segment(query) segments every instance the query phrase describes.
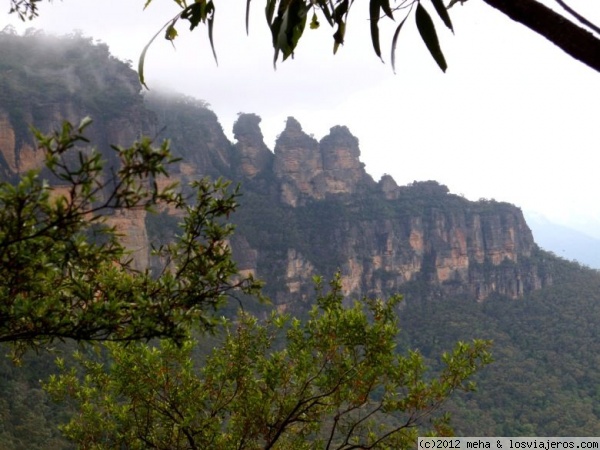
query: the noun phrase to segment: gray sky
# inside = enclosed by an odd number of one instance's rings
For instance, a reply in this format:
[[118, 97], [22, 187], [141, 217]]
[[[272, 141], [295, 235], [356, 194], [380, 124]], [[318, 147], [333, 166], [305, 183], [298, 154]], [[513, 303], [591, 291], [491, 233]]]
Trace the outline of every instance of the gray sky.
[[[382, 48], [385, 64], [380, 62], [371, 48], [365, 2], [357, 2], [351, 12], [346, 43], [333, 57], [332, 31], [324, 22], [318, 31], [307, 29], [293, 60], [286, 61], [273, 70], [270, 38], [264, 18], [264, 1], [253, 1], [249, 38], [244, 31], [245, 0], [224, 0], [216, 2], [215, 41], [220, 67], [214, 64], [205, 28], [187, 34], [183, 22], [174, 48], [159, 36], [147, 54], [146, 79], [151, 89], [168, 88], [207, 100], [218, 115], [228, 136], [238, 111], [259, 113], [267, 144], [271, 148], [288, 115], [298, 119], [306, 132], [320, 138], [335, 124], [347, 125], [359, 141], [367, 171], [377, 180], [384, 173], [390, 173], [399, 184], [432, 179], [447, 185], [451, 191], [473, 200], [488, 198], [514, 203], [526, 210], [538, 212], [553, 220], [600, 236], [600, 75], [566, 55], [544, 39], [479, 1], [471, 0], [450, 10], [455, 36], [435, 21], [449, 68], [445, 75], [434, 64], [410, 19], [402, 31], [397, 51], [397, 74], [391, 70], [389, 51], [394, 24], [382, 29]], [[156, 0], [142, 13], [144, 0], [59, 0], [41, 6], [41, 17], [30, 23], [20, 24], [15, 17], [4, 14], [0, 27], [10, 23], [22, 30], [31, 26], [62, 34], [76, 30], [108, 44], [115, 56], [137, 62], [141, 50], [158, 29], [179, 10], [171, 0]], [[596, 0], [572, 0], [570, 5], [600, 23], [600, 2]], [[9, 0], [0, 0], [0, 11], [8, 11]], [[433, 7], [424, 4], [433, 15]]]

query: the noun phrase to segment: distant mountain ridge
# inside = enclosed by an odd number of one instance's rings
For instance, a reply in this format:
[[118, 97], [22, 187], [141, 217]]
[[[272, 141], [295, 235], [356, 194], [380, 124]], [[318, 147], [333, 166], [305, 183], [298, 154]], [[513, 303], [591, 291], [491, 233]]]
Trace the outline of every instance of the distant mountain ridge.
[[546, 250], [551, 251], [558, 256], [569, 260], [573, 260], [595, 269], [600, 269], [600, 239], [596, 238], [570, 227], [557, 224], [538, 214], [530, 213], [525, 210], [525, 217], [534, 234], [535, 239], [539, 246]]

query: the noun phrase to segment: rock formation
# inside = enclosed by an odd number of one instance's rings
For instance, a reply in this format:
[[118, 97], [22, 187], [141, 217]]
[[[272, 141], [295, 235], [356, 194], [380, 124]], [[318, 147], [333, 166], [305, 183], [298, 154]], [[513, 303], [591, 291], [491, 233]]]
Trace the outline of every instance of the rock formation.
[[233, 128], [234, 137], [237, 141], [235, 146], [239, 160], [239, 168], [236, 173], [239, 176], [252, 179], [258, 174], [267, 171], [271, 171], [273, 162], [274, 155], [268, 148], [264, 142], [262, 132], [259, 126], [261, 119], [257, 114], [240, 114]]
[[[128, 145], [143, 133], [171, 139], [173, 152], [182, 159], [171, 171], [173, 179], [184, 183], [205, 176], [223, 176], [242, 183], [241, 207], [233, 219], [237, 226], [237, 234], [230, 242], [242, 270], [267, 280], [267, 292], [281, 308], [312, 297], [312, 275], [331, 277], [335, 271], [340, 270], [345, 293], [352, 295], [387, 295], [400, 291], [415, 297], [457, 295], [483, 300], [494, 294], [516, 299], [551, 282], [520, 209], [512, 205], [494, 202], [472, 202], [450, 193], [448, 188], [433, 181], [419, 182], [400, 187], [388, 174], [377, 183], [367, 174], [361, 161], [358, 139], [344, 126], [335, 126], [319, 141], [304, 132], [299, 122], [290, 116], [272, 152], [265, 145], [259, 125], [261, 118], [254, 114], [240, 114], [233, 128], [236, 144], [227, 140], [215, 114], [203, 102], [180, 96], [156, 96], [143, 99], [133, 72], [122, 64], [109, 59], [95, 77], [95, 83], [118, 93], [100, 91], [92, 95], [84, 77], [72, 71], [79, 89], [62, 89], [60, 98], [42, 102], [43, 93], [31, 93], [26, 101], [0, 104], [0, 177], [10, 179], [41, 164], [41, 157], [32, 140], [23, 133], [23, 120], [45, 130], [67, 119], [75, 122], [92, 112], [94, 121], [89, 137], [111, 164], [110, 144]], [[129, 246], [138, 252], [134, 255], [139, 268], [148, 263], [149, 238], [145, 225], [153, 217], [137, 212], [115, 216], [112, 220], [125, 235]], [[32, 83], [31, 89], [44, 85], [41, 81]], [[5, 98], [18, 98], [8, 90]]]
[[288, 117], [286, 127], [277, 140], [275, 148], [274, 175], [280, 180], [281, 190], [281, 199], [284, 203], [294, 206], [305, 204], [308, 199], [322, 199], [329, 195], [344, 194], [352, 194], [373, 186], [374, 182], [364, 169], [364, 164], [359, 161], [360, 151], [358, 145], [358, 141], [345, 126], [336, 126], [330, 129], [330, 133], [319, 142], [312, 137], [303, 132], [302, 128], [298, 121], [292, 117]]
[[[515, 299], [551, 283], [551, 278], [544, 274], [537, 257], [538, 250], [520, 209], [505, 203], [471, 202], [451, 194], [425, 199], [410, 196], [420, 189], [418, 183], [412, 188], [406, 188], [393, 200], [355, 195], [350, 201], [346, 198], [319, 200], [287, 211], [289, 217], [285, 225], [289, 230], [289, 237], [280, 238], [277, 248], [273, 249], [263, 240], [250, 237], [253, 229], [248, 229], [243, 220], [239, 222], [239, 233], [245, 233], [258, 250], [256, 272], [258, 276], [277, 273], [278, 267], [286, 267], [276, 278], [291, 281], [286, 291], [276, 292], [278, 302], [285, 302], [296, 293], [305, 298], [310, 293], [311, 277], [316, 275], [332, 276], [336, 270], [340, 270], [345, 293], [353, 295], [388, 295], [392, 292], [406, 292], [413, 296], [462, 295], [482, 301], [494, 293]], [[256, 213], [270, 217], [271, 212], [260, 210]], [[283, 261], [280, 248], [288, 248]], [[302, 292], [301, 285], [309, 288]]]
[[292, 206], [302, 203], [304, 198], [323, 198], [322, 191], [318, 185], [318, 180], [322, 177], [323, 169], [322, 155], [319, 150], [319, 144], [317, 140], [303, 132], [302, 128], [298, 121], [292, 117], [288, 117], [284, 131], [278, 137], [275, 148], [274, 173], [281, 185], [281, 201]]

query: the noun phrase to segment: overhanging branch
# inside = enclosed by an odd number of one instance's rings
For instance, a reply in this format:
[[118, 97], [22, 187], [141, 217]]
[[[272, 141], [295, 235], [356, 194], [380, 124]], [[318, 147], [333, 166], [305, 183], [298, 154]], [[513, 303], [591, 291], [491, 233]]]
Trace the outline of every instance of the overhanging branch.
[[505, 14], [515, 21], [519, 22], [552, 42], [572, 57], [580, 61], [600, 73], [600, 39], [590, 32], [580, 27], [544, 5], [534, 0], [483, 0], [484, 2]]
[[582, 24], [597, 34], [600, 34], [600, 28], [590, 21], [585, 17], [578, 13], [572, 8], [568, 5], [562, 0], [555, 0], [561, 7]]

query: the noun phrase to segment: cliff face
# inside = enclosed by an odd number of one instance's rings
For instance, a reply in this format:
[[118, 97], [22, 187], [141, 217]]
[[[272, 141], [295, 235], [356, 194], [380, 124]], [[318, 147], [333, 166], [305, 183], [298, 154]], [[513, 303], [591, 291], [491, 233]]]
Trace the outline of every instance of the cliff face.
[[[290, 117], [276, 143], [271, 171], [267, 153], [259, 160], [256, 149], [265, 149], [260, 132], [255, 127], [251, 133], [237, 134], [236, 150], [242, 155], [242, 173], [249, 180], [261, 173], [269, 172], [271, 189], [263, 190], [262, 196], [270, 199], [265, 202], [252, 200], [238, 221], [238, 230], [258, 252], [252, 269], [257, 275], [276, 280], [280, 288], [271, 293], [279, 304], [286, 304], [290, 299], [310, 297], [312, 275], [332, 276], [339, 268], [346, 293], [383, 295], [400, 291], [410, 291], [416, 295], [466, 295], [481, 301], [496, 293], [513, 299], [552, 283], [536, 261], [537, 248], [520, 209], [512, 205], [490, 201], [471, 202], [449, 193], [446, 187], [430, 181], [400, 187], [388, 174], [377, 183], [364, 171], [357, 140], [346, 127], [336, 126], [320, 142], [305, 133], [298, 121]], [[234, 129], [251, 122], [258, 127], [256, 117], [241, 115]], [[270, 222], [288, 232], [271, 229]], [[246, 184], [248, 190], [254, 185]]]
[[210, 176], [214, 178], [221, 176], [231, 178], [232, 154], [232, 145], [226, 137], [215, 113], [208, 108], [206, 102], [181, 95], [166, 95], [153, 92], [145, 93], [143, 109], [152, 111], [155, 116], [155, 121], [160, 131], [157, 136], [157, 140], [169, 139], [172, 152], [182, 159], [171, 169], [171, 173], [182, 181], [184, 185], [188, 182], [201, 176]]
[[[396, 193], [398, 197], [389, 201], [381, 192], [319, 200], [277, 212], [269, 211], [256, 204], [253, 212], [245, 212], [239, 223], [239, 230], [258, 251], [255, 272], [286, 284], [287, 289], [272, 293], [277, 303], [286, 303], [295, 298], [309, 298], [311, 293], [311, 276], [318, 275], [331, 276], [340, 269], [345, 293], [355, 295], [388, 295], [393, 292], [402, 292], [414, 297], [433, 297], [451, 295], [461, 295], [481, 301], [496, 294], [515, 299], [552, 283], [552, 279], [545, 274], [538, 250], [520, 209], [508, 204], [491, 202], [472, 202], [444, 192], [443, 186], [436, 185], [441, 192], [431, 197], [419, 195], [423, 184], [430, 188], [433, 182], [413, 184]], [[279, 234], [274, 230], [260, 240], [258, 227], [248, 227], [247, 222], [261, 223], [268, 230], [267, 221], [277, 222], [288, 232]]]
[[[0, 59], [3, 63], [0, 69], [0, 180], [14, 181], [19, 174], [38, 168], [43, 164], [43, 153], [37, 148], [30, 129], [30, 125], [45, 133], [59, 129], [63, 121], [67, 120], [76, 125], [86, 116], [92, 117], [94, 123], [86, 129], [86, 135], [97, 149], [102, 152], [107, 166], [114, 167], [116, 162], [110, 145], [127, 146], [143, 135], [157, 135], [157, 122], [155, 114], [144, 107], [144, 100], [140, 93], [140, 85], [136, 74], [123, 62], [111, 57], [105, 45], [93, 45], [90, 39], [77, 36], [58, 38], [36, 32], [25, 37], [0, 33]], [[109, 217], [109, 224], [114, 225], [123, 234], [126, 245], [134, 251], [136, 266], [141, 269], [148, 264], [148, 237], [144, 225], [146, 211], [124, 211]]]
[[[39, 87], [42, 91], [24, 96], [12, 88], [12, 71], [0, 80], [0, 178], [9, 179], [41, 164], [41, 155], [22, 126], [28, 122], [45, 131], [57, 127], [64, 118], [76, 123], [88, 114], [95, 120], [89, 137], [111, 163], [110, 144], [128, 145], [143, 133], [172, 140], [172, 151], [183, 159], [172, 170], [172, 179], [185, 183], [203, 176], [223, 176], [243, 183], [241, 206], [234, 218], [238, 231], [230, 243], [241, 270], [266, 280], [268, 293], [282, 310], [313, 295], [312, 275], [331, 276], [340, 269], [344, 290], [349, 294], [388, 295], [399, 291], [415, 297], [461, 295], [481, 300], [497, 294], [514, 299], [552, 283], [520, 209], [512, 205], [493, 202], [473, 202], [449, 193], [447, 188], [431, 181], [400, 186], [387, 174], [377, 183], [364, 171], [357, 138], [344, 126], [335, 126], [319, 141], [304, 132], [299, 122], [290, 116], [273, 152], [264, 144], [258, 115], [241, 113], [234, 127], [235, 145], [227, 140], [215, 114], [203, 102], [185, 97], [141, 97], [136, 75], [124, 64], [109, 58], [105, 49], [99, 49], [91, 88], [85, 72], [69, 71], [70, 76], [53, 81], [52, 95], [48, 95], [47, 80], [42, 77], [29, 88]], [[153, 236], [145, 226], [154, 218], [139, 211], [112, 216], [111, 220], [124, 235], [140, 269], [148, 264], [148, 250]]]

